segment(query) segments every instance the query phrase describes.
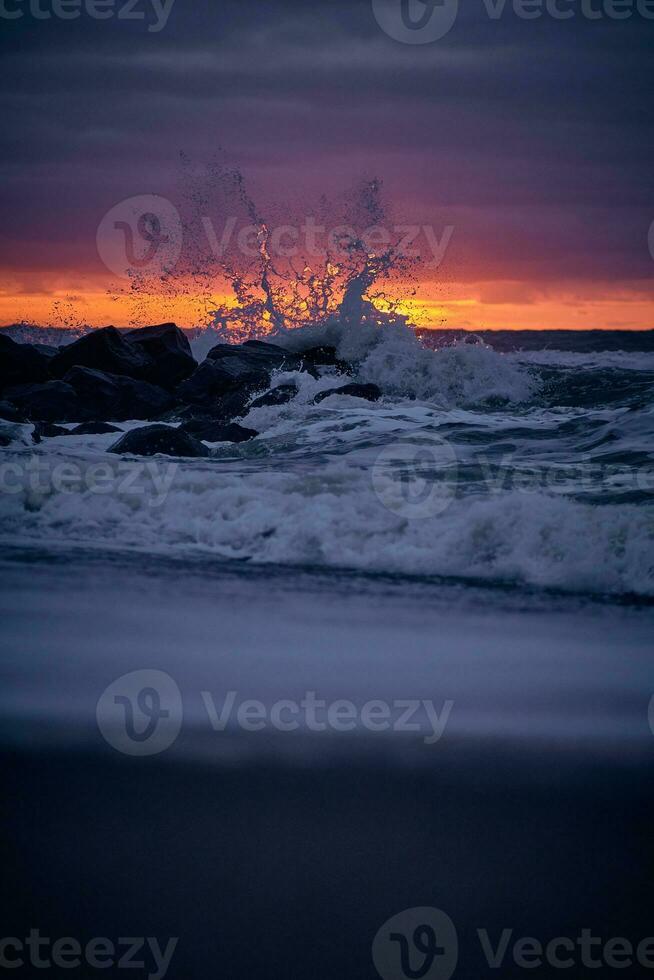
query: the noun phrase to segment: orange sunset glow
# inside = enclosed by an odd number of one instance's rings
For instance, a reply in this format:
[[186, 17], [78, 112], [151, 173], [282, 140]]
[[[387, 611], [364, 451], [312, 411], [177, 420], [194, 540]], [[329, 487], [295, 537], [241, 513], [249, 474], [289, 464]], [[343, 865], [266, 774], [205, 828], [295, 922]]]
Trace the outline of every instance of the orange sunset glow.
[[[424, 282], [410, 288], [416, 294], [402, 302], [401, 311], [408, 314], [412, 323], [422, 327], [476, 329], [610, 329], [641, 330], [654, 329], [654, 283], [597, 288], [596, 284], [525, 288], [524, 283], [484, 280], [476, 282]], [[209, 310], [214, 306], [231, 302], [228, 290], [218, 290], [210, 295], [194, 295], [191, 288], [180, 287], [176, 296], [141, 291], [136, 298], [119, 282], [101, 277], [79, 279], [69, 274], [42, 277], [29, 276], [31, 281], [22, 287], [16, 274], [6, 276], [0, 295], [0, 325], [27, 322], [45, 326], [73, 327], [77, 326], [136, 325], [171, 320], [184, 327], [203, 326], [211, 320]], [[397, 294], [400, 298], [408, 293], [408, 286], [398, 281]]]

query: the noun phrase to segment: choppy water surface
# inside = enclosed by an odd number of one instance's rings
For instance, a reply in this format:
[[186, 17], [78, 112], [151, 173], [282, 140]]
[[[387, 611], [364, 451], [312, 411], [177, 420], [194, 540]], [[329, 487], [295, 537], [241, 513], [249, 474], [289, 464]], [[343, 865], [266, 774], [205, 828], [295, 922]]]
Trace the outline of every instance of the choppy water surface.
[[296, 381], [300, 392], [288, 405], [250, 410], [243, 422], [260, 433], [252, 443], [215, 445], [211, 459], [126, 461], [106, 452], [115, 436], [54, 438], [34, 447], [26, 436], [1, 451], [4, 493], [0, 494], [0, 533], [6, 542], [129, 548], [157, 554], [208, 554], [220, 559], [419, 576], [444, 576], [466, 581], [646, 598], [654, 594], [654, 353], [616, 351], [499, 353], [480, 343], [429, 350], [407, 330], [390, 327], [341, 333], [294, 330], [283, 341], [294, 347], [318, 340], [337, 344], [341, 355], [356, 363], [356, 380], [378, 383], [385, 395], [377, 404], [335, 395], [313, 406], [315, 393], [349, 380], [332, 374], [316, 379], [304, 374], [279, 374], [272, 383]]

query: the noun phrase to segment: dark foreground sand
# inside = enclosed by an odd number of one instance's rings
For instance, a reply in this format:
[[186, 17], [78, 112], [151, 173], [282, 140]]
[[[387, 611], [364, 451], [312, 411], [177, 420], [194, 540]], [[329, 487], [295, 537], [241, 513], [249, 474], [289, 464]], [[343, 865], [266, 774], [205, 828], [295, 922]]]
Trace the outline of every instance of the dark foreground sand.
[[[437, 906], [452, 916], [461, 949], [455, 978], [550, 976], [652, 976], [644, 967], [584, 969], [520, 968], [508, 957], [500, 970], [488, 968], [475, 930], [486, 928], [494, 942], [504, 927], [545, 942], [558, 935], [575, 939], [586, 926], [604, 940], [624, 936], [635, 944], [654, 933], [652, 802], [654, 796], [649, 753], [634, 756], [628, 764], [606, 752], [516, 751], [486, 744], [450, 750], [446, 764], [414, 770], [371, 760], [310, 767], [240, 765], [235, 769], [189, 761], [131, 760], [111, 753], [31, 755], [26, 751], [2, 757], [5, 795], [9, 802], [4, 859], [3, 936], [26, 936], [31, 927], [50, 937], [158, 937], [163, 947], [170, 936], [180, 937], [167, 977], [189, 980], [260, 978], [264, 980], [361, 980], [376, 977], [370, 946], [379, 927], [393, 914], [414, 906]], [[27, 967], [10, 972], [14, 976], [147, 976], [147, 970], [37, 970]]]

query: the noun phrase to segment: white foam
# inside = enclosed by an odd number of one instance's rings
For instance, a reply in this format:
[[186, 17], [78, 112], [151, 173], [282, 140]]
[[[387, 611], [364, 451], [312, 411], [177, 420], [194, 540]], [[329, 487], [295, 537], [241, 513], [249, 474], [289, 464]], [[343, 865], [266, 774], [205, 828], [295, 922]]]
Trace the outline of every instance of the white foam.
[[[159, 551], [198, 550], [223, 557], [275, 563], [306, 564], [415, 574], [474, 577], [597, 592], [654, 594], [654, 525], [651, 509], [633, 505], [598, 507], [539, 492], [511, 492], [485, 498], [452, 499], [441, 513], [413, 520], [387, 509], [377, 495], [364, 457], [327, 456], [318, 468], [293, 457], [281, 458], [275, 468], [261, 467], [254, 444], [248, 444], [251, 456], [239, 458], [236, 446], [225, 449], [221, 457], [207, 461], [148, 460], [134, 464], [100, 452], [76, 457], [83, 472], [100, 461], [111, 470], [100, 493], [83, 484], [72, 490], [51, 485], [36, 493], [28, 475], [11, 474], [12, 492], [0, 493], [0, 535], [26, 540], [80, 542]], [[40, 457], [49, 470], [74, 456], [51, 450]], [[126, 485], [126, 473], [139, 469], [137, 479]], [[4, 453], [17, 463], [28, 455]]]
[[308, 327], [285, 332], [271, 339], [294, 350], [302, 350], [315, 345], [336, 346], [339, 357], [356, 365], [357, 380], [378, 384], [388, 396], [424, 399], [444, 407], [479, 404], [500, 400], [512, 402], [524, 402], [532, 396], [536, 386], [534, 378], [524, 366], [480, 343], [476, 344], [462, 343], [434, 351], [425, 347], [411, 329], [400, 324], [385, 326], [364, 325], [353, 331], [336, 322], [319, 327]]

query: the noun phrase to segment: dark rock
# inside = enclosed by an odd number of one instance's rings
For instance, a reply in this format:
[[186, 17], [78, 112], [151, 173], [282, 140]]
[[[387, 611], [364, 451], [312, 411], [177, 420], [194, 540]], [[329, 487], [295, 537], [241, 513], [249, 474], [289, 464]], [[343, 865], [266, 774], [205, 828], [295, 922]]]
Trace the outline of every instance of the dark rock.
[[212, 361], [208, 359], [201, 363], [194, 373], [178, 387], [176, 394], [178, 399], [185, 403], [192, 403], [205, 405], [221, 397], [233, 386], [234, 382], [226, 376], [225, 372], [221, 367], [217, 367]]
[[13, 422], [25, 422], [26, 420], [24, 413], [18, 411], [16, 407], [8, 401], [0, 401], [0, 421], [2, 419]]
[[118, 433], [124, 431], [119, 428], [108, 423], [95, 421], [95, 422], [82, 423], [64, 434], [77, 435], [97, 435], [114, 433]]
[[210, 400], [206, 403], [178, 406], [158, 416], [156, 420], [163, 422], [185, 422], [198, 420], [213, 422], [228, 423], [240, 417], [248, 411], [251, 394], [248, 389], [234, 389], [221, 397]]
[[183, 403], [200, 405], [218, 419], [227, 421], [243, 414], [252, 395], [269, 385], [271, 372], [278, 369], [289, 370], [301, 370], [302, 362], [299, 356], [275, 345], [260, 341], [249, 341], [242, 345], [219, 344], [210, 351], [206, 359], [189, 378], [177, 390], [177, 397]]
[[253, 393], [266, 387], [269, 382], [269, 376], [266, 372], [242, 375], [239, 382], [230, 380], [221, 363], [217, 366], [213, 361], [205, 360], [191, 377], [178, 388], [176, 393], [178, 400], [187, 405], [192, 404], [197, 405], [216, 418], [233, 418], [243, 413]]
[[256, 437], [259, 433], [253, 430], [234, 423], [222, 424], [216, 421], [194, 420], [183, 424], [184, 431], [189, 432], [196, 438], [208, 442], [223, 442], [240, 443]]
[[87, 418], [121, 421], [133, 419], [149, 419], [158, 417], [172, 405], [172, 396], [163, 389], [147, 382], [82, 367], [74, 367], [65, 375], [64, 381], [72, 386], [78, 394], [87, 412]]
[[0, 334], [0, 390], [24, 384], [37, 384], [45, 382], [51, 377], [49, 369], [50, 359], [30, 344], [18, 344], [4, 334]]
[[184, 422], [199, 419], [206, 421], [210, 421], [214, 419], [211, 411], [200, 405], [191, 405], [187, 406], [177, 406], [163, 413], [157, 417], [155, 421], [164, 423], [171, 422]]
[[126, 432], [108, 451], [113, 453], [149, 456], [160, 454], [181, 457], [206, 457], [210, 455], [209, 450], [200, 441], [190, 434], [178, 428], [157, 424], [143, 427]]
[[323, 346], [306, 349], [300, 352], [304, 369], [315, 375], [319, 375], [319, 367], [334, 367], [343, 373], [350, 374], [352, 370], [351, 366], [346, 362], [338, 358], [336, 348], [331, 346]]
[[288, 370], [302, 370], [302, 362], [299, 356], [275, 345], [259, 341], [249, 341], [242, 345], [218, 344], [208, 353], [207, 358], [190, 378], [179, 388], [178, 393], [183, 400], [196, 402], [220, 396], [235, 387], [248, 387], [251, 392], [268, 384], [272, 371], [277, 369]]
[[34, 443], [40, 443], [43, 438], [51, 438], [61, 436], [69, 435], [69, 430], [55, 424], [46, 422], [37, 422], [34, 426], [32, 437]]
[[114, 412], [118, 411], [118, 406], [120, 399], [120, 388], [118, 384], [118, 376], [83, 367], [73, 367], [64, 376], [64, 381], [74, 389], [87, 409], [90, 418], [114, 417]]
[[221, 397], [213, 400], [206, 407], [213, 419], [224, 422], [229, 422], [241, 417], [249, 410], [249, 403], [253, 393], [252, 389], [248, 386], [241, 388], [235, 388], [227, 392]]
[[191, 375], [198, 366], [192, 354], [189, 342], [182, 330], [172, 323], [168, 323], [160, 325], [142, 328], [126, 332], [124, 336], [130, 343], [137, 346], [153, 361], [147, 375], [147, 380], [162, 387], [171, 389]]
[[152, 358], [137, 344], [130, 343], [115, 327], [106, 327], [89, 333], [73, 343], [64, 347], [48, 362], [53, 376], [63, 378], [72, 367], [83, 367], [139, 380], [146, 378], [153, 365]]
[[296, 385], [292, 384], [284, 384], [270, 390], [258, 398], [250, 404], [249, 408], [256, 408], [268, 406], [279, 406], [289, 402], [298, 394], [298, 389]]
[[72, 386], [62, 381], [51, 381], [45, 384], [23, 385], [8, 389], [5, 394], [7, 399], [30, 421], [41, 421], [45, 422], [62, 421], [85, 421], [88, 416], [76, 392]]
[[114, 416], [114, 420], [147, 419], [157, 418], [161, 413], [171, 406], [173, 400], [170, 394], [162, 388], [144, 381], [138, 381], [127, 378], [116, 378], [120, 390], [119, 413]]
[[331, 395], [343, 395], [365, 399], [371, 401], [377, 401], [382, 395], [381, 389], [376, 384], [362, 384], [352, 383], [336, 389], [331, 389], [319, 393], [313, 400], [313, 404], [318, 404]]

